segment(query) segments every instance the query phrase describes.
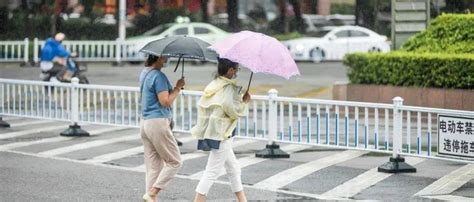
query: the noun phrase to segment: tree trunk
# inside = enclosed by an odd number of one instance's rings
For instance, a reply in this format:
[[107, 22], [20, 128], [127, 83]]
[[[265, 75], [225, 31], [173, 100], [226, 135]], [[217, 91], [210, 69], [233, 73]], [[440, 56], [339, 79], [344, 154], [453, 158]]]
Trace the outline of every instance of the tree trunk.
[[373, 14], [374, 18], [373, 19], [373, 27], [374, 27], [373, 31], [378, 32], [379, 32], [379, 22], [378, 18], [379, 6], [379, 1], [377, 0], [374, 3]]
[[[7, 2], [4, 2], [0, 3], [0, 24], [4, 26], [0, 26], [0, 33], [5, 33], [7, 32], [8, 16], [8, 11]], [[2, 36], [5, 36], [5, 34], [2, 34]]]
[[228, 20], [228, 24], [229, 28], [232, 32], [236, 32], [240, 30], [238, 15], [238, 0], [227, 0], [227, 6]]
[[52, 19], [53, 23], [52, 24], [51, 34], [53, 37], [56, 33], [61, 31], [61, 21], [60, 14], [64, 11], [67, 4], [68, 3], [63, 0], [55, 0], [54, 7], [54, 16]]
[[21, 6], [23, 14], [25, 15], [24, 20], [24, 28], [23, 30], [26, 35], [24, 36], [30, 38], [31, 38], [32, 32], [30, 24], [29, 15], [31, 11], [31, 10], [28, 5], [28, 1], [26, 0], [22, 0], [21, 2]]
[[311, 13], [313, 14], [317, 14], [317, 10], [318, 2], [317, 0], [311, 0], [310, 4], [311, 8]]
[[356, 0], [355, 3], [355, 12], [354, 10], [355, 16], [355, 25], [359, 25], [360, 13], [360, 0]]
[[278, 0], [279, 15], [278, 19], [279, 25], [277, 30], [282, 33], [288, 33], [289, 31], [289, 29], [287, 21], [288, 21], [286, 17], [286, 0]]
[[188, 15], [190, 14], [189, 7], [189, 0], [183, 0], [183, 6], [184, 10], [183, 8], [185, 14]]
[[303, 33], [305, 32], [305, 28], [304, 23], [302, 17], [301, 9], [300, 4], [298, 0], [289, 0], [290, 4], [293, 6], [293, 10], [295, 14], [296, 26], [296, 30], [301, 33]]
[[[84, 14], [86, 17], [91, 18], [92, 16], [92, 12], [94, 4], [94, 0], [83, 0], [81, 1], [84, 7]], [[92, 19], [91, 20], [92, 22]]]
[[151, 18], [154, 19], [156, 17], [157, 13], [157, 7], [156, 0], [148, 0], [149, 7], [149, 11], [151, 15]]
[[209, 22], [208, 9], [208, 0], [201, 0], [201, 9], [202, 17], [202, 21], [206, 23]]

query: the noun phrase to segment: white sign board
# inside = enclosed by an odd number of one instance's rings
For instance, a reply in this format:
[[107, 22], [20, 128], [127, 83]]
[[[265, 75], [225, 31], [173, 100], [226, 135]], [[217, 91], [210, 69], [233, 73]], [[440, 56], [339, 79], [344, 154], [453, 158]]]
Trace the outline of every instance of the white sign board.
[[466, 158], [466, 157], [474, 160], [474, 126], [474, 118], [459, 117], [443, 115], [438, 115], [438, 153], [444, 155], [462, 157]]

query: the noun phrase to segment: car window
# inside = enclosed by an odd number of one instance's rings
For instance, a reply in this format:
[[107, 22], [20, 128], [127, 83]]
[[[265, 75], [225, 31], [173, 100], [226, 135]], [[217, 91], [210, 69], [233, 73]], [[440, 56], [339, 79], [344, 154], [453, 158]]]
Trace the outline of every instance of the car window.
[[315, 37], [324, 37], [327, 33], [328, 35], [329, 31], [317, 31], [319, 32], [314, 32], [306, 33], [306, 36]]
[[157, 35], [161, 33], [172, 26], [174, 24], [169, 23], [168, 24], [160, 25], [156, 27], [151, 29], [152, 30], [149, 30], [142, 34], [144, 36], [152, 36]]
[[194, 33], [197, 34], [210, 34], [211, 32], [212, 31], [207, 28], [201, 27], [194, 27]]
[[337, 38], [346, 38], [350, 36], [350, 35], [348, 30], [342, 30], [344, 31], [340, 31], [336, 33], [335, 34]]
[[370, 35], [366, 33], [361, 31], [351, 30], [350, 33], [350, 37], [367, 37]]
[[188, 28], [186, 27], [182, 28], [179, 28], [173, 31], [174, 34], [177, 35], [187, 35], [188, 33]]

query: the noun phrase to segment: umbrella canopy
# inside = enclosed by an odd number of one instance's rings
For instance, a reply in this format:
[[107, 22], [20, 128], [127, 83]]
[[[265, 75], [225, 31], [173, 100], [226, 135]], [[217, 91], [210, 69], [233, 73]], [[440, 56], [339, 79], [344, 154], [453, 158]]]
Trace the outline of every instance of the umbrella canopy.
[[217, 61], [217, 55], [214, 51], [207, 49], [210, 44], [202, 40], [193, 37], [189, 37], [185, 35], [175, 35], [177, 36], [172, 36], [150, 42], [139, 51], [151, 55], [160, 56], [175, 57], [179, 58], [174, 71], [175, 73], [178, 68], [181, 60], [182, 66], [182, 77], [184, 77], [184, 58], [197, 59], [207, 61]]
[[209, 49], [216, 51], [219, 55], [219, 57], [228, 59], [238, 63], [249, 69], [254, 73], [265, 73], [279, 76], [288, 79], [292, 76], [300, 74], [295, 62], [287, 48], [280, 42], [274, 38], [263, 34], [249, 31], [243, 31], [232, 35], [209, 47]]
[[210, 44], [202, 40], [193, 37], [189, 37], [184, 35], [179, 35], [175, 36], [172, 36], [150, 42], [141, 49], [140, 51], [144, 53], [153, 55], [158, 56], [163, 56], [183, 58], [198, 59], [200, 60], [215, 61], [217, 60], [217, 55], [214, 51], [207, 49]]

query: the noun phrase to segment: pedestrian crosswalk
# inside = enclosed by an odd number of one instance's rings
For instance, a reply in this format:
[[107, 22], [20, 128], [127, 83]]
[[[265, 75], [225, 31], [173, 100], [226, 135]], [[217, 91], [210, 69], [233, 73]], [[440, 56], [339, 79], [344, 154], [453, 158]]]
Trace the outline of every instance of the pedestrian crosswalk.
[[135, 140], [139, 140], [141, 135], [137, 134], [131, 134], [133, 135], [128, 135], [123, 137], [119, 137], [103, 140], [98, 140], [82, 143], [76, 144], [72, 146], [67, 146], [59, 148], [41, 152], [39, 153], [40, 155], [49, 156], [55, 156], [63, 154], [80, 150], [88, 149], [89, 148], [101, 146], [118, 142], [130, 141]]
[[[397, 174], [379, 173], [373, 162], [374, 158], [388, 160], [388, 155], [367, 157], [370, 153], [365, 151], [347, 150], [328, 150], [312, 145], [281, 144], [281, 149], [292, 155], [290, 159], [264, 159], [255, 157], [255, 152], [264, 148], [266, 142], [252, 139], [236, 138], [233, 144], [240, 165], [242, 169], [242, 176], [244, 187], [266, 190], [312, 198], [338, 200], [343, 199], [381, 200], [388, 199], [380, 196], [386, 189], [402, 191], [403, 183], [387, 187], [387, 182], [395, 178], [411, 177], [407, 183], [416, 190], [407, 198], [416, 199], [424, 198], [442, 200], [474, 200], [474, 185], [471, 189], [473, 194], [456, 195], [456, 190], [468, 188], [474, 181], [474, 164], [448, 164], [455, 167], [444, 171], [432, 166], [421, 166], [417, 173], [423, 173], [423, 176], [415, 174]], [[14, 152], [22, 154], [29, 154], [39, 157], [63, 160], [140, 172], [144, 172], [143, 157], [143, 147], [138, 129], [112, 126], [81, 125], [90, 133], [92, 137], [64, 137], [54, 134], [56, 130], [67, 129], [68, 123], [62, 122], [56, 123], [51, 120], [38, 120], [26, 119], [21, 121], [17, 120], [8, 130], [0, 129], [0, 140], [7, 144], [0, 144], [0, 152]], [[196, 151], [196, 140], [185, 134], [181, 134], [177, 137], [184, 145], [182, 151], [182, 160], [184, 165], [188, 164], [195, 167], [192, 172], [179, 172], [178, 177], [189, 180], [199, 180], [204, 170], [203, 161], [207, 160], [208, 152]], [[346, 176], [342, 183], [330, 183], [323, 181], [309, 181], [304, 179], [324, 172], [327, 179]], [[434, 160], [411, 157], [406, 157], [406, 161], [413, 166], [423, 165]], [[253, 174], [245, 171], [256, 171], [266, 174], [260, 179], [249, 179]], [[25, 136], [31, 137], [41, 133], [51, 133], [51, 135], [39, 135], [35, 138], [17, 138]], [[436, 170], [441, 176], [429, 175], [431, 169]], [[311, 188], [322, 184], [328, 184], [324, 189]], [[443, 161], [435, 161], [440, 167], [444, 166]], [[222, 169], [218, 177], [225, 175], [226, 170]], [[39, 148], [25, 152], [24, 148]], [[95, 155], [90, 152], [96, 150], [100, 152]], [[414, 183], [417, 179], [426, 183]], [[199, 161], [200, 165], [191, 165]], [[344, 172], [355, 172], [349, 175]], [[356, 165], [351, 162], [360, 162]], [[73, 157], [67, 155], [74, 153]], [[127, 162], [126, 165], [120, 162]]]
[[[329, 197], [350, 198], [356, 195], [362, 191], [379, 182], [389, 177], [394, 174], [378, 172], [377, 167], [367, 171], [360, 175], [322, 194], [324, 196]], [[424, 161], [426, 159], [414, 158], [407, 158], [406, 160], [408, 164], [413, 165], [413, 166], [419, 163]]]
[[312, 173], [325, 168], [336, 164], [345, 161], [358, 157], [362, 155], [367, 152], [357, 151], [351, 151], [347, 151], [339, 152], [327, 157], [302, 164], [287, 170], [281, 172], [276, 174], [271, 177], [264, 180], [254, 185], [257, 187], [272, 190], [278, 189], [283, 187], [308, 175]]
[[10, 127], [16, 127], [27, 126], [31, 125], [47, 123], [51, 123], [51, 121], [49, 120], [30, 120], [28, 121], [24, 121], [17, 123], [10, 124]]
[[0, 134], [0, 140], [14, 138], [22, 136], [24, 136], [37, 133], [40, 132], [45, 132], [63, 129], [65, 129], [67, 128], [67, 124], [60, 124], [58, 127], [58, 125], [43, 127], [39, 128], [31, 129], [20, 131], [13, 132]]
[[423, 196], [424, 195], [445, 195], [449, 194], [453, 192], [474, 178], [474, 164], [468, 164], [444, 176], [417, 193], [415, 195]]

